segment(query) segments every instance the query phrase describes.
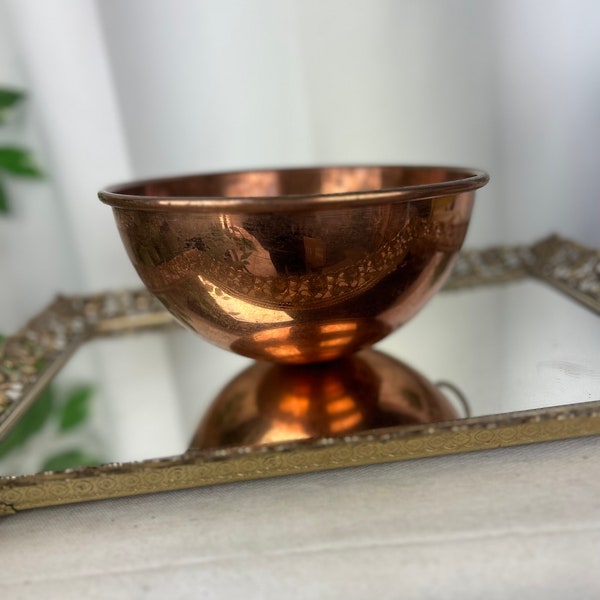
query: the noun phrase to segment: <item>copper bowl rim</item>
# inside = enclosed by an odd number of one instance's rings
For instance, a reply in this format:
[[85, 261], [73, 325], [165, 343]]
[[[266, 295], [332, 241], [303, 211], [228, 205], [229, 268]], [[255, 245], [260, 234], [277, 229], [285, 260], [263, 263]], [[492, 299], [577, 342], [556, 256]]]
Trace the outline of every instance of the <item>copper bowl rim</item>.
[[[367, 165], [336, 165], [313, 167], [248, 169], [190, 174], [180, 176], [146, 179], [111, 185], [97, 193], [102, 202], [115, 208], [146, 211], [193, 212], [235, 211], [240, 212], [263, 212], [311, 210], [342, 205], [362, 206], [372, 204], [404, 202], [447, 196], [472, 191], [484, 186], [489, 180], [489, 174], [479, 169], [433, 165]], [[334, 193], [285, 194], [277, 195], [242, 197], [212, 196], [171, 196], [145, 195], [126, 192], [131, 188], [164, 184], [189, 179], [213, 176], [238, 175], [265, 172], [281, 172], [322, 171], [330, 169], [352, 169], [357, 168], [375, 169], [382, 168], [410, 169], [414, 171], [443, 170], [457, 178], [432, 183], [368, 190]]]

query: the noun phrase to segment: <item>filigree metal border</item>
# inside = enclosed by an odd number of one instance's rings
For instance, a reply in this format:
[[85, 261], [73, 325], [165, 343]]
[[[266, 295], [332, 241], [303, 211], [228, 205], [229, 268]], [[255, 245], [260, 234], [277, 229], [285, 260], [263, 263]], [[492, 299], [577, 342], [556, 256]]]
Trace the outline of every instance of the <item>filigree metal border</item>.
[[[279, 445], [186, 453], [178, 457], [13, 477], [0, 477], [0, 515], [37, 507], [179, 489], [221, 483], [470, 451], [600, 434], [600, 401], [503, 415], [489, 416], [427, 426], [382, 430], [346, 437], [310, 440]], [[107, 335], [118, 335], [132, 331], [174, 325], [173, 319], [145, 289], [84, 296], [59, 297], [45, 310], [0, 346], [0, 439], [4, 436], [77, 349], [88, 340]], [[554, 235], [532, 246], [506, 246], [462, 252], [445, 290], [503, 283], [532, 276], [552, 285], [600, 315], [600, 253]]]

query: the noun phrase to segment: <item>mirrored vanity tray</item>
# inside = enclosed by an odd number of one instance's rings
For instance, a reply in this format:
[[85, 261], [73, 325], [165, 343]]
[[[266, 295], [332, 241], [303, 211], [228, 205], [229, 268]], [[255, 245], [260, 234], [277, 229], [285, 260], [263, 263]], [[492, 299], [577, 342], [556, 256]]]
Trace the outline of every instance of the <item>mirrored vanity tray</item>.
[[[187, 449], [198, 421], [207, 405], [225, 384], [249, 363], [243, 359], [213, 348], [182, 330], [156, 300], [144, 290], [113, 292], [98, 295], [60, 297], [0, 346], [0, 515], [45, 506], [134, 495], [231, 482], [586, 436], [600, 432], [600, 253], [554, 236], [533, 245], [463, 251], [445, 290], [418, 317], [376, 347], [409, 364], [438, 385], [466, 417], [451, 421], [419, 424], [323, 438], [210, 450]], [[139, 367], [143, 352], [158, 354]], [[129, 365], [127, 357], [136, 357], [137, 367]], [[107, 373], [117, 363], [121, 374]], [[115, 388], [126, 400], [114, 400]]]

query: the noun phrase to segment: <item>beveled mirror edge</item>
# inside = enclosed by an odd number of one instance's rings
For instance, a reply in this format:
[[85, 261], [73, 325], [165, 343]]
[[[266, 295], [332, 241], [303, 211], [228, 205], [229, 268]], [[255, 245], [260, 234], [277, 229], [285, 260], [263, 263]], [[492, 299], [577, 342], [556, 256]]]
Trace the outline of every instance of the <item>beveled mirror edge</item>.
[[[164, 491], [221, 483], [487, 449], [600, 434], [600, 400], [595, 402], [513, 413], [465, 419], [459, 421], [391, 430], [382, 430], [338, 438], [311, 440], [283, 445], [189, 453], [176, 457], [11, 477], [0, 477], [0, 515], [38, 507]], [[4, 437], [41, 391], [82, 344], [94, 338], [172, 325], [174, 320], [145, 289], [81, 296], [60, 296], [46, 309], [0, 345], [0, 440]], [[531, 246], [504, 246], [462, 252], [445, 290], [503, 283], [533, 276], [565, 293], [600, 315], [600, 252], [553, 235]]]

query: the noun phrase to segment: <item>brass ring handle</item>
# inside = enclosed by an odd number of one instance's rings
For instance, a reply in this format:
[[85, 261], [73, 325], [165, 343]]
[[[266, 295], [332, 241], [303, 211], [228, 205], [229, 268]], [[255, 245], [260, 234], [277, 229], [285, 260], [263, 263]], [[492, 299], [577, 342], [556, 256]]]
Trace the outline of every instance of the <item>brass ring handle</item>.
[[450, 382], [443, 380], [439, 380], [435, 385], [439, 388], [449, 390], [458, 400], [463, 410], [464, 414], [464, 418], [469, 418], [473, 415], [469, 404], [463, 392], [454, 384]]

